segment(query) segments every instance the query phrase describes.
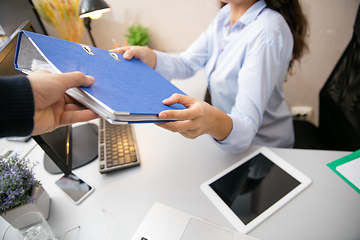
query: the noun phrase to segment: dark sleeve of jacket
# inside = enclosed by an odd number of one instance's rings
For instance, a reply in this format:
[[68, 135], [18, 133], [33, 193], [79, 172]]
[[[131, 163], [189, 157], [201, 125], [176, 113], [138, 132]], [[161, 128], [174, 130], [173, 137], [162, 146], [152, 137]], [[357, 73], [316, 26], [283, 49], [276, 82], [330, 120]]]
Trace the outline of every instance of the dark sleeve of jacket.
[[0, 137], [15, 136], [25, 136], [30, 135], [33, 129], [34, 122], [33, 118], [34, 114], [34, 102], [33, 95], [30, 83], [28, 79], [25, 75], [14, 75], [16, 76], [0, 77]]

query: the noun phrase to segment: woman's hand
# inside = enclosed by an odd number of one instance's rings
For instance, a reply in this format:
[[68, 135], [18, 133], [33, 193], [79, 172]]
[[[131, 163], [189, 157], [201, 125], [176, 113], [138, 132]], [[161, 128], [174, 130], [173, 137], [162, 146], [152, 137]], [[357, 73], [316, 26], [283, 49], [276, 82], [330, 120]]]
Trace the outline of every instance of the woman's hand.
[[156, 55], [154, 51], [147, 47], [135, 46], [125, 46], [127, 47], [122, 47], [115, 49], [109, 51], [112, 51], [121, 54], [123, 54], [124, 59], [130, 60], [130, 59], [134, 58], [139, 59], [154, 69], [156, 65]]
[[166, 120], [177, 120], [172, 122], [158, 123], [156, 125], [173, 132], [178, 132], [186, 138], [194, 139], [201, 135], [207, 133], [219, 141], [223, 140], [228, 136], [232, 129], [232, 119], [227, 114], [203, 101], [187, 96], [179, 94], [174, 94], [169, 98], [164, 100], [162, 104], [169, 105], [177, 103], [184, 105], [187, 109], [183, 110], [167, 110], [160, 113], [159, 118]]

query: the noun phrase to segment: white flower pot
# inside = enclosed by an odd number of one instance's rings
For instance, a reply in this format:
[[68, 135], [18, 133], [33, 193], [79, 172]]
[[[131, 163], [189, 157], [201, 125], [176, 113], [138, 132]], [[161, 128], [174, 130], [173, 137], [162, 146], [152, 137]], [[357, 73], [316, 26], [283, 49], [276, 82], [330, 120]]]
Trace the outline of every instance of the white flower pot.
[[[42, 214], [46, 220], [49, 216], [50, 202], [50, 198], [48, 194], [42, 186], [34, 188], [33, 187], [32, 193], [32, 197], [34, 197], [35, 198], [34, 203], [29, 203], [19, 206], [16, 207], [6, 212], [6, 214], [2, 214], [1, 217], [7, 221], [10, 224], [16, 220], [19, 217], [26, 213], [36, 211], [42, 213]], [[24, 227], [22, 226], [15, 226], [19, 228]]]

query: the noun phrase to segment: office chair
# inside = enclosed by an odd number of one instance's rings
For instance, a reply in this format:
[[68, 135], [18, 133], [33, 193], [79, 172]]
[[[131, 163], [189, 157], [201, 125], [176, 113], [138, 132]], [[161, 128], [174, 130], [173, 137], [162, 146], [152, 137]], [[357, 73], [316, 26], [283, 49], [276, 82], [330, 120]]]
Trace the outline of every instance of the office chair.
[[319, 128], [310, 123], [299, 120], [294, 120], [295, 142], [294, 148], [333, 150], [354, 151], [360, 148], [360, 5], [354, 25], [354, 32], [351, 40], [327, 81], [321, 90], [319, 96]]

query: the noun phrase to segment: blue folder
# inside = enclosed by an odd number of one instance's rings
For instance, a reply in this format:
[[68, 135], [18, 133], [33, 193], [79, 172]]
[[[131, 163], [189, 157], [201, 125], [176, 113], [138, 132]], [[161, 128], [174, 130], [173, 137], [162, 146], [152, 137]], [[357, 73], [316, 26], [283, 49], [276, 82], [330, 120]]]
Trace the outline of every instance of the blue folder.
[[77, 71], [95, 77], [95, 83], [90, 87], [73, 88], [67, 91], [67, 94], [94, 111], [102, 117], [112, 123], [130, 123], [153, 122], [163, 121], [156, 116], [163, 110], [176, 110], [186, 108], [182, 105], [176, 104], [169, 106], [162, 104], [162, 101], [175, 93], [185, 94], [170, 82], [164, 78], [150, 67], [138, 59], [125, 60], [122, 55], [105, 50], [56, 38], [51, 37], [26, 31], [21, 31], [19, 35], [14, 63], [16, 69], [28, 74], [34, 71], [34, 61], [38, 61], [46, 63], [49, 70], [56, 73], [63, 73]]

